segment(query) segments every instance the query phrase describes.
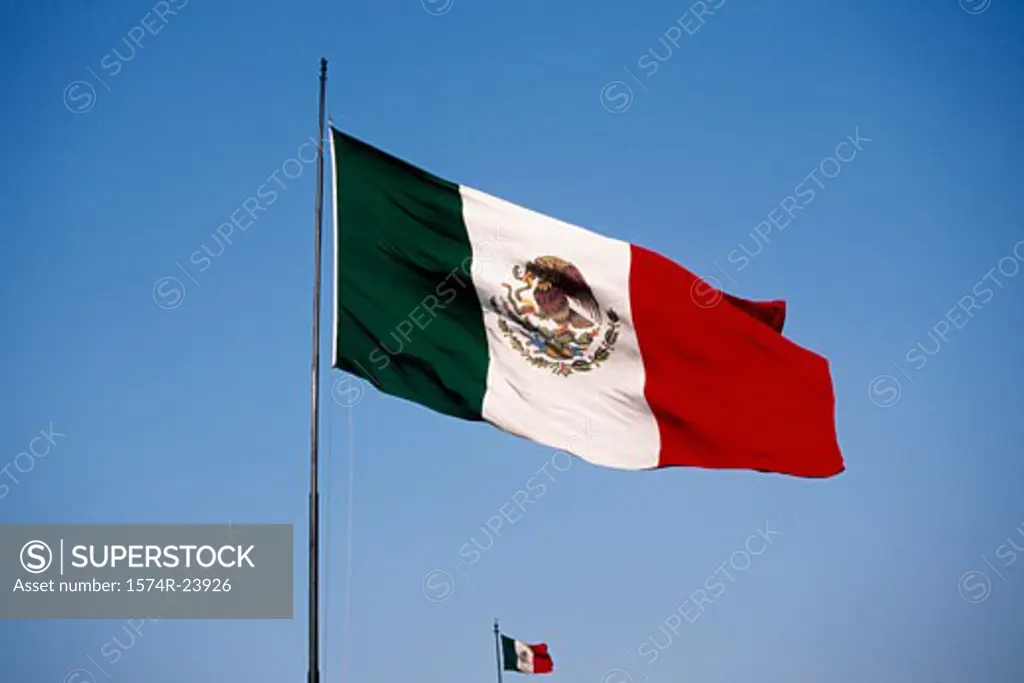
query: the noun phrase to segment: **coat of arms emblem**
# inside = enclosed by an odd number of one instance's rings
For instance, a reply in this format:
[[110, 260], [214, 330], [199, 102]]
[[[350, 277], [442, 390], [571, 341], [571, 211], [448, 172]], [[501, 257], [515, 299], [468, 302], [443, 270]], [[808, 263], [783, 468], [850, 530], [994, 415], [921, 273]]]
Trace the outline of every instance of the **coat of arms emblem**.
[[620, 318], [612, 309], [603, 311], [582, 274], [574, 264], [555, 256], [540, 256], [521, 266], [512, 267], [513, 283], [503, 283], [505, 297], [491, 297], [490, 304], [499, 317], [498, 326], [514, 350], [518, 352], [533, 366], [551, 371], [556, 375], [567, 376], [576, 371], [590, 371], [608, 359], [618, 339]]

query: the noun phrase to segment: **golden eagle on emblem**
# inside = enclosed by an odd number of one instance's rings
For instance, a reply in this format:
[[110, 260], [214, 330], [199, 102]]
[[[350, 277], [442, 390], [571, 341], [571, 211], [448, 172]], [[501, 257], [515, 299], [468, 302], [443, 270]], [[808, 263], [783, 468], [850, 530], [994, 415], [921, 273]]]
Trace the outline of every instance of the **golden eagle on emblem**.
[[[547, 255], [534, 258], [524, 265], [515, 265], [512, 269], [513, 283], [502, 283], [505, 293], [503, 297], [491, 296], [490, 306], [498, 315], [498, 327], [513, 349], [533, 366], [551, 370], [555, 375], [568, 376], [578, 372], [586, 372], [598, 367], [609, 358], [618, 339], [620, 317], [610, 308], [603, 313], [591, 288], [576, 265], [559, 257]], [[604, 317], [610, 322], [602, 333]]]
[[[536, 281], [533, 291], [533, 296], [536, 306], [522, 312], [532, 313], [539, 318], [552, 321], [560, 326], [570, 326], [577, 329], [589, 328], [600, 321], [601, 314], [600, 307], [591, 289], [578, 269], [571, 263], [555, 256], [542, 256], [534, 259], [526, 265], [523, 279], [529, 287]], [[584, 312], [574, 310], [573, 303]], [[591, 318], [586, 317], [583, 313], [589, 314]]]

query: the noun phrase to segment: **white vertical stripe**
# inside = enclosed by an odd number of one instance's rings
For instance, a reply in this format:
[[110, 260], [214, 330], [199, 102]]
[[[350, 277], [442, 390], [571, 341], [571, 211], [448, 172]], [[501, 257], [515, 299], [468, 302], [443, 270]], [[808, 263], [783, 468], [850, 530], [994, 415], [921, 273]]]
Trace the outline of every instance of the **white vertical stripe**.
[[516, 640], [515, 647], [517, 658], [517, 666], [518, 670], [524, 673], [534, 673], [534, 655], [532, 649], [526, 644]]
[[[467, 187], [460, 187], [464, 217], [473, 250], [472, 276], [484, 314], [490, 361], [482, 416], [502, 429], [552, 447], [566, 450], [595, 464], [624, 469], [656, 468], [661, 443], [657, 423], [643, 395], [645, 375], [631, 314], [629, 287], [630, 245], [583, 229]], [[589, 350], [591, 356], [611, 324], [607, 314], [610, 308], [619, 316], [619, 338], [606, 361], [588, 371], [575, 371], [564, 377], [547, 368], [533, 366], [499, 328], [500, 316], [492, 309], [490, 298], [505, 299], [510, 288], [522, 285], [513, 278], [513, 269], [542, 256], [556, 256], [575, 265], [592, 290], [602, 310], [601, 332]], [[524, 332], [513, 324], [518, 337], [525, 342]]]

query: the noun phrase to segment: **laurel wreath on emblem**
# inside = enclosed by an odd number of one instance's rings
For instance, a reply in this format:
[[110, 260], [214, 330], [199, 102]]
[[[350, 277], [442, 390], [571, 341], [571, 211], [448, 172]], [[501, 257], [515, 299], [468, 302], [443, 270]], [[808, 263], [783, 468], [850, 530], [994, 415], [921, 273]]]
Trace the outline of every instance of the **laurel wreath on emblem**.
[[[574, 372], [586, 372], [598, 367], [609, 358], [618, 340], [620, 319], [613, 309], [603, 312], [580, 271], [571, 263], [556, 256], [540, 256], [523, 266], [513, 266], [512, 275], [517, 286], [503, 282], [506, 293], [500, 300], [495, 296], [490, 299], [491, 308], [499, 315], [498, 326], [513, 349], [520, 353], [526, 361], [535, 367], [550, 370], [556, 375], [568, 376]], [[605, 315], [608, 320], [607, 329], [601, 335], [602, 319]]]

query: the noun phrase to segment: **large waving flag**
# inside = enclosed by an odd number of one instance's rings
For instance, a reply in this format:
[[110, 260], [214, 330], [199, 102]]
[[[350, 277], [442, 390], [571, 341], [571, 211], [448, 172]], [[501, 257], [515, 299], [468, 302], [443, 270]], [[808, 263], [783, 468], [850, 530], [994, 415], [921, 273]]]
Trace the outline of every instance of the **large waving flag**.
[[[335, 287], [334, 366], [372, 381], [380, 390], [457, 418], [487, 421], [501, 429], [551, 447], [566, 449], [596, 465], [632, 470], [677, 466], [750, 469], [807, 477], [829, 477], [845, 469], [835, 433], [833, 388], [827, 360], [782, 337], [785, 303], [749, 301], [723, 293], [673, 261], [636, 245], [603, 236], [438, 177], [332, 128], [331, 133], [335, 214]], [[593, 434], [584, 447], [570, 448], [582, 428]]]

